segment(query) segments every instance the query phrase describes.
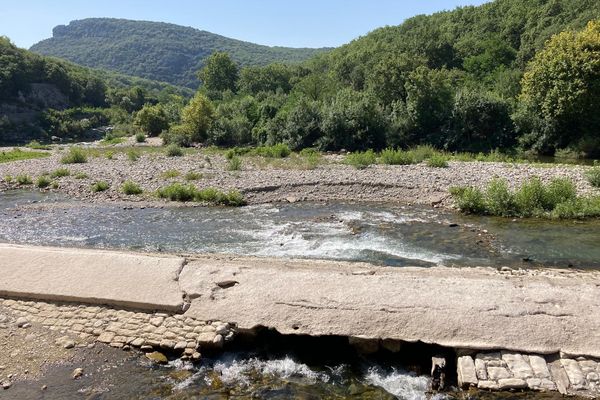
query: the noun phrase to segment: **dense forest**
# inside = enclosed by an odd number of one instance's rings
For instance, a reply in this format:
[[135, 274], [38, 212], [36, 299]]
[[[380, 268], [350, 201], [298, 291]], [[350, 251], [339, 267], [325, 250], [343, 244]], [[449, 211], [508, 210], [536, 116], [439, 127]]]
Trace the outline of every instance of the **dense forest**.
[[539, 154], [553, 154], [558, 151], [585, 156], [598, 156], [600, 151], [599, 117], [600, 113], [600, 27], [594, 20], [600, 17], [600, 2], [593, 0], [497, 0], [478, 7], [466, 7], [429, 16], [416, 16], [398, 26], [381, 28], [342, 47], [297, 66], [274, 64], [264, 67], [241, 67], [224, 53], [213, 54], [199, 74], [202, 87], [183, 112], [183, 124], [172, 128], [167, 140], [202, 141], [223, 146], [285, 143], [294, 149], [314, 147], [324, 150], [363, 150], [368, 148], [403, 147], [426, 144], [450, 151], [486, 152], [497, 149], [506, 151], [518, 149]]
[[181, 105], [191, 93], [189, 89], [175, 87], [168, 84], [104, 71], [86, 68], [58, 59], [42, 56], [16, 47], [6, 38], [0, 36], [0, 142], [21, 141], [31, 138], [47, 139], [51, 136], [64, 137], [74, 137], [92, 128], [111, 123], [126, 124], [131, 120], [132, 114], [147, 104], [162, 103], [165, 108], [174, 103]]
[[596, 0], [497, 0], [477, 7], [467, 7], [409, 19], [399, 26], [381, 28], [342, 47], [316, 56], [302, 63], [274, 63], [264, 66], [245, 66], [232, 54], [220, 51], [212, 53], [197, 72], [198, 89], [191, 99], [174, 94], [144, 98], [139, 96], [132, 106], [133, 93], [112, 95], [107, 91], [105, 108], [125, 110], [109, 121], [129, 125], [153, 135], [161, 134], [165, 141], [185, 145], [197, 143], [221, 146], [254, 146], [284, 143], [293, 149], [348, 150], [403, 148], [426, 144], [448, 151], [490, 152], [494, 150], [552, 155], [557, 153], [588, 157], [600, 157], [600, 3]]
[[61, 25], [54, 28], [52, 38], [40, 42], [31, 47], [32, 51], [45, 55], [60, 57], [85, 66], [101, 68], [150, 79], [168, 82], [176, 85], [197, 88], [196, 72], [204, 65], [204, 61], [210, 54], [219, 51], [228, 53], [237, 63], [244, 66], [265, 65], [275, 62], [298, 62], [306, 60], [327, 49], [319, 49], [271, 47], [240, 41], [197, 29], [166, 23], [103, 18], [91, 18], [72, 22], [66, 26]]

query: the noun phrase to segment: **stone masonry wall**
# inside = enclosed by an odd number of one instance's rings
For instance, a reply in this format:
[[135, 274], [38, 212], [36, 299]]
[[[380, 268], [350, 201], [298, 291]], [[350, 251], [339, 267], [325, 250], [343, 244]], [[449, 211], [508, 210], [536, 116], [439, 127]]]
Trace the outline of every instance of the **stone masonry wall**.
[[135, 347], [144, 350], [163, 350], [179, 352], [186, 358], [199, 358], [201, 349], [217, 349], [222, 347], [224, 343], [233, 339], [235, 332], [235, 325], [218, 321], [202, 321], [179, 314], [137, 312], [107, 307], [72, 304], [58, 304], [46, 302], [0, 299], [0, 304], [9, 309], [17, 316], [17, 325], [25, 329], [32, 323], [37, 323], [52, 330], [58, 330], [78, 335], [82, 338], [96, 337], [97, 341], [119, 348]]
[[551, 356], [516, 354], [508, 352], [495, 352], [493, 353], [478, 353], [474, 357], [468, 356], [459, 357], [457, 367], [459, 385], [463, 388], [475, 387], [482, 390], [511, 390], [526, 389], [540, 391], [558, 391], [564, 394], [571, 394], [584, 395], [596, 397], [600, 395], [600, 362], [582, 357], [574, 358]]

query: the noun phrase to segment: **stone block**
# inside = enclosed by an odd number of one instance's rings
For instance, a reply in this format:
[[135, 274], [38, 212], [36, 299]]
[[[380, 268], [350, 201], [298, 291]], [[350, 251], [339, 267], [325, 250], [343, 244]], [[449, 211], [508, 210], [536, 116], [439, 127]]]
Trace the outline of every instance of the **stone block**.
[[458, 358], [457, 363], [458, 383], [461, 388], [465, 388], [471, 386], [477, 386], [478, 381], [476, 373], [475, 365], [473, 359], [469, 356], [463, 356]]

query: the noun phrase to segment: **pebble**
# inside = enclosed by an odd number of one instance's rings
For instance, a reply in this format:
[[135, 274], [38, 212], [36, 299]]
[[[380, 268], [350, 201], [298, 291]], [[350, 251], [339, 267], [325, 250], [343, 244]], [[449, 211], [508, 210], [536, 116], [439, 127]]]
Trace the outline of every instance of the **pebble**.
[[72, 375], [72, 379], [77, 379], [82, 376], [84, 372], [83, 368], [77, 368], [73, 370]]
[[20, 317], [16, 320], [15, 324], [16, 322], [17, 327], [22, 328], [27, 328], [30, 326], [31, 326], [29, 321], [27, 318], [23, 317]]

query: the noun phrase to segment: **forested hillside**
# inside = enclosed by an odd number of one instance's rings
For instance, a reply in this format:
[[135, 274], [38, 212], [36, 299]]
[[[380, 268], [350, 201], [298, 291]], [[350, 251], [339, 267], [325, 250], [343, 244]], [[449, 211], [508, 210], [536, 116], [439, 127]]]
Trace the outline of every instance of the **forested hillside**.
[[0, 37], [0, 142], [18, 142], [34, 138], [47, 139], [51, 136], [65, 137], [78, 135], [94, 127], [111, 123], [127, 123], [131, 118], [131, 114], [147, 103], [155, 104], [161, 101], [168, 105], [172, 100], [180, 104], [190, 95], [189, 90], [171, 86], [169, 84], [83, 67], [58, 59], [42, 56], [14, 46], [8, 38]]
[[600, 24], [594, 21], [600, 17], [600, 3], [596, 0], [498, 0], [476, 7], [466, 7], [429, 16], [416, 16], [398, 26], [381, 28], [340, 48], [319, 56], [299, 66], [275, 64], [265, 67], [242, 67], [224, 54], [214, 54], [199, 75], [203, 84], [189, 108], [205, 111], [212, 122], [202, 129], [179, 126], [173, 129], [177, 133], [189, 132], [197, 140], [222, 145], [252, 145], [284, 142], [294, 148], [317, 147], [326, 150], [404, 147], [425, 144], [452, 151], [520, 150], [541, 154], [554, 154], [557, 150], [590, 156], [600, 156], [600, 136], [595, 119], [600, 113]]
[[32, 52], [63, 58], [85, 66], [107, 69], [154, 80], [167, 82], [177, 85], [195, 88], [199, 85], [195, 74], [203, 65], [206, 58], [215, 51], [227, 52], [239, 65], [265, 65], [275, 62], [297, 62], [305, 60], [327, 49], [318, 49], [271, 47], [240, 41], [197, 29], [159, 22], [134, 21], [121, 19], [91, 18], [72, 22], [66, 26], [58, 26], [54, 28], [52, 38], [42, 41], [31, 47]]

